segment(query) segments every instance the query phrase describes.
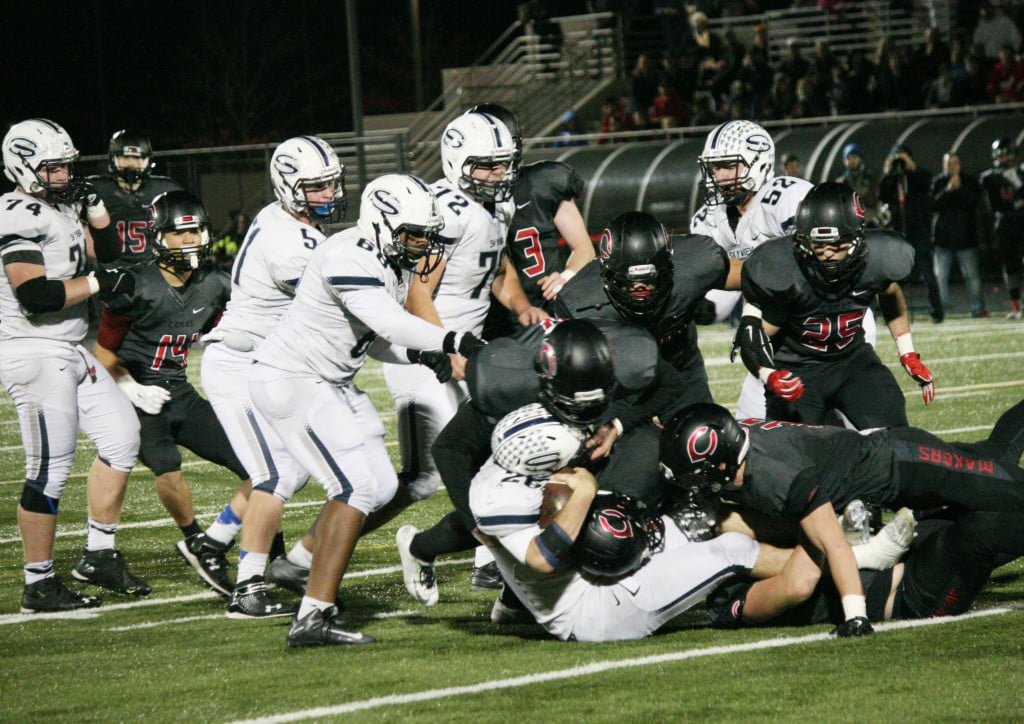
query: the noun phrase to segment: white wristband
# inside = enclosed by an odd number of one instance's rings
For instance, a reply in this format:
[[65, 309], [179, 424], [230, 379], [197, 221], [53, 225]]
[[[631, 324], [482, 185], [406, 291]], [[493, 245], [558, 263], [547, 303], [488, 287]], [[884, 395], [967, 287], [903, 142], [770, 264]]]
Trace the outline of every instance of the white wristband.
[[761, 366], [763, 367], [759, 367], [758, 373], [758, 377], [762, 384], [768, 385], [769, 376], [778, 370], [774, 370], [776, 369]]
[[86, 210], [87, 216], [90, 221], [91, 222], [107, 216], [108, 211], [102, 199], [95, 206], [87, 206]]
[[866, 597], [863, 595], [855, 595], [851, 594], [842, 596], [842, 603], [845, 619], [848, 620], [859, 617], [867, 618], [866, 607]]
[[910, 331], [899, 334], [895, 339], [898, 352], [901, 357], [906, 354], [915, 352], [914, 347]]
[[562, 278], [564, 284], [571, 280], [576, 274], [574, 270], [564, 269], [560, 274]]
[[98, 281], [95, 277], [94, 273], [90, 273], [86, 278], [89, 286], [90, 291], [90, 295], [94, 295], [100, 291], [100, 285]]
[[623, 426], [619, 418], [612, 418], [611, 424], [615, 429], [620, 438], [623, 434]]

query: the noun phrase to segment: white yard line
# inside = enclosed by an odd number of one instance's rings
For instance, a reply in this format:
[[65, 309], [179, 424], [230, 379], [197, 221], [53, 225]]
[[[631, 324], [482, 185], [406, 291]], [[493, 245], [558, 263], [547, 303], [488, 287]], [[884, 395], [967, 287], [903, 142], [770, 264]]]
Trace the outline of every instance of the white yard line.
[[[234, 724], [274, 724], [334, 716], [384, 707], [395, 706], [530, 685], [536, 683], [577, 678], [617, 670], [656, 665], [687, 660], [793, 646], [831, 640], [827, 632], [820, 632], [803, 636], [772, 638], [741, 644], [694, 649], [657, 655], [591, 663], [583, 666], [515, 677], [495, 679], [471, 685], [428, 690], [406, 694], [377, 697], [330, 706], [296, 711], [255, 719], [239, 720]], [[1004, 614], [1015, 609], [1005, 608], [992, 608], [958, 616], [875, 624], [876, 632], [926, 626], [943, 625], [971, 618]]]

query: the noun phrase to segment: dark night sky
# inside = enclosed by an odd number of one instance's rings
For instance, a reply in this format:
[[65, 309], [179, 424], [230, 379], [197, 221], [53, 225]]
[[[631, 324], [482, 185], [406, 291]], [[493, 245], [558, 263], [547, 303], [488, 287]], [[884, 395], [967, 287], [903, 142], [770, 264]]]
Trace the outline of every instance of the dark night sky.
[[[1, 30], [4, 54], [2, 122], [5, 126], [28, 117], [49, 117], [65, 126], [84, 155], [104, 152], [111, 132], [125, 126], [149, 133], [157, 149], [271, 141], [297, 133], [352, 130], [344, 1], [322, 2], [165, 1], [161, 3], [114, 0], [83, 0], [76, 3], [7, 3]], [[414, 111], [409, 0], [365, 0], [358, 2], [364, 114]], [[426, 103], [439, 95], [441, 68], [470, 64], [515, 18], [515, 2], [472, 0], [420, 0]]]

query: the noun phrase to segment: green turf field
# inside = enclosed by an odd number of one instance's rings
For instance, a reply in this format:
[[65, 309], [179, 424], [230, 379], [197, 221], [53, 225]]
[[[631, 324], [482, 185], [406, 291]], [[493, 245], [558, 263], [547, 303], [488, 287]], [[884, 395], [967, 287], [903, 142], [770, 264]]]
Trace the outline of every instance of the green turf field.
[[[457, 721], [680, 720], [898, 721], [1021, 720], [1024, 709], [1024, 568], [1020, 561], [1000, 569], [970, 618], [878, 625], [878, 635], [864, 640], [828, 640], [826, 627], [729, 632], [705, 628], [701, 611], [693, 611], [657, 636], [638, 642], [596, 645], [550, 641], [538, 627], [496, 627], [488, 618], [493, 595], [469, 592], [470, 559], [466, 555], [439, 565], [440, 605], [427, 609], [412, 601], [402, 586], [393, 532], [405, 522], [427, 527], [449, 509], [444, 491], [361, 541], [340, 594], [361, 628], [380, 640], [374, 647], [286, 650], [287, 621], [246, 622], [226, 619], [224, 601], [206, 590], [173, 550], [180, 533], [157, 501], [149, 471], [140, 467], [132, 476], [117, 542], [136, 572], [152, 584], [152, 595], [139, 600], [107, 594], [102, 608], [68, 617], [17, 614], [24, 579], [15, 513], [24, 463], [13, 405], [0, 395], [0, 721], [237, 721], [444, 719]], [[954, 440], [983, 438], [1000, 412], [1024, 397], [1024, 325], [995, 318], [983, 320], [952, 319], [941, 325], [915, 324], [916, 345], [937, 379], [937, 400], [926, 410], [915, 385], [897, 364], [894, 346], [883, 329], [878, 348], [904, 388], [911, 422]], [[85, 538], [84, 475], [95, 449], [83, 438], [59, 519], [55, 569], [67, 580]], [[700, 330], [714, 396], [733, 407], [744, 369], [726, 360], [732, 333], [722, 326]], [[235, 490], [233, 476], [188, 456], [186, 466], [201, 524], [207, 525]], [[286, 507], [285, 532], [292, 541], [310, 524], [322, 501], [322, 490], [314, 482]], [[375, 363], [358, 377], [382, 411], [390, 411], [391, 401]], [[198, 350], [189, 369], [198, 377]], [[387, 413], [391, 444], [395, 419]]]

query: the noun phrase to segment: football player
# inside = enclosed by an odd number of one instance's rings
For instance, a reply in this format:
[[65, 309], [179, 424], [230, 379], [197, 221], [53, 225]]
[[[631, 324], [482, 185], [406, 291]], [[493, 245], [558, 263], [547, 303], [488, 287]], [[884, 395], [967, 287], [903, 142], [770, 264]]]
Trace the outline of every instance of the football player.
[[[1018, 466], [1024, 447], [1024, 401], [1009, 409], [999, 418], [988, 438], [976, 443], [948, 443], [921, 429], [909, 427], [876, 430], [867, 434], [831, 426], [820, 427], [756, 419], [737, 421], [719, 405], [700, 405], [689, 408], [665, 425], [661, 443], [662, 460], [677, 484], [713, 496], [720, 496], [776, 519], [798, 521], [815, 548], [827, 557], [834, 581], [842, 596], [846, 622], [867, 617], [862, 585], [835, 513], [855, 498], [892, 508], [903, 506], [921, 510], [948, 504], [961, 510], [1024, 513], [1024, 470]], [[812, 562], [802, 547], [797, 551], [805, 563]], [[854, 633], [862, 624], [851, 624]]]
[[103, 313], [94, 353], [135, 407], [141, 428], [140, 460], [155, 474], [157, 495], [186, 539], [177, 543], [177, 551], [191, 564], [210, 588], [227, 597], [232, 589], [225, 552], [231, 537], [222, 542], [215, 524], [214, 535], [205, 534], [195, 518], [190, 487], [182, 475], [179, 445], [237, 475], [243, 484], [232, 500], [232, 507], [241, 517], [251, 488], [246, 471], [236, 456], [209, 402], [187, 380], [187, 361], [191, 347], [216, 320], [227, 302], [231, 286], [227, 275], [205, 264], [211, 253], [210, 221], [206, 208], [196, 196], [184, 191], [169, 191], [158, 196], [151, 202], [148, 245], [156, 251], [156, 262], [131, 268], [134, 292], [112, 298]]
[[[368, 353], [386, 362], [423, 362], [443, 381], [451, 377], [450, 353], [467, 357], [483, 345], [472, 333], [442, 328], [403, 310], [406, 294], [405, 271], [416, 271], [421, 261], [439, 255], [438, 235], [443, 224], [433, 192], [420, 180], [410, 175], [389, 174], [370, 182], [362, 193], [358, 225], [330, 237], [311, 254], [293, 300], [280, 322], [257, 349], [248, 384], [265, 449], [289, 469], [299, 468], [317, 479], [327, 492], [327, 502], [316, 525], [314, 551], [306, 592], [286, 639], [289, 647], [371, 643], [374, 638], [342, 629], [334, 599], [367, 514], [386, 505], [399, 486], [384, 443], [384, 426], [369, 396], [352, 384]], [[283, 506], [306, 480], [284, 479], [273, 472], [253, 480], [253, 491], [245, 520], [236, 594], [257, 571], [245, 564], [250, 539], [269, 542]]]
[[925, 405], [934, 399], [934, 383], [930, 372], [914, 349], [907, 307], [899, 282], [912, 274], [914, 249], [896, 234], [878, 229], [865, 230], [865, 213], [859, 197], [847, 184], [830, 182], [817, 185], [800, 201], [793, 233], [758, 246], [743, 264], [742, 285], [745, 301], [736, 340], [740, 355], [748, 370], [766, 384], [766, 418], [822, 425], [829, 410], [839, 409], [856, 429], [907, 425], [905, 399], [894, 376], [865, 341], [862, 320], [876, 298], [895, 342], [904, 368], [921, 387]]
[[84, 553], [72, 573], [75, 578], [122, 593], [147, 595], [150, 586], [129, 572], [124, 558], [114, 543], [127, 483], [139, 446], [139, 425], [130, 404], [103, 367], [82, 344], [87, 332], [86, 299], [131, 292], [131, 277], [118, 270], [99, 269], [86, 274], [86, 257], [109, 263], [118, 257], [119, 241], [102, 199], [74, 178], [73, 165], [79, 154], [65, 128], [49, 120], [38, 118], [15, 123], [6, 133], [2, 147], [6, 177], [17, 186], [0, 199], [0, 257], [4, 282], [0, 286], [0, 378], [17, 409], [25, 454], [25, 482], [16, 514], [23, 543], [25, 587], [21, 603], [22, 612], [53, 612], [100, 606], [101, 599], [68, 589], [53, 571], [53, 555], [58, 508], [74, 460], [79, 427], [95, 442], [98, 451], [86, 479], [89, 505], [88, 532]]
[[[252, 478], [266, 479], [272, 471], [289, 485], [300, 486], [308, 474], [303, 469], [272, 459], [256, 433], [258, 416], [251, 403], [248, 382], [255, 350], [274, 328], [293, 299], [296, 286], [312, 252], [325, 238], [326, 224], [343, 219], [347, 200], [344, 193], [345, 169], [330, 144], [315, 136], [298, 136], [279, 143], [271, 157], [269, 172], [276, 200], [261, 209], [250, 226], [231, 270], [231, 298], [217, 326], [203, 338], [206, 344], [201, 367], [203, 387], [235, 451]], [[236, 619], [291, 615], [295, 611], [266, 592], [266, 580], [299, 592], [304, 589], [312, 556], [312, 535], [307, 533], [285, 556], [276, 554], [283, 541], [279, 534], [260, 542], [249, 540], [246, 545], [245, 579], [249, 583], [229, 604], [229, 614]], [[191, 539], [188, 551], [198, 562], [230, 543], [242, 527], [241, 512], [228, 503], [204, 538]]]
[[[445, 177], [432, 185], [444, 227], [438, 236], [444, 253], [431, 252], [408, 277], [407, 310], [432, 324], [481, 336], [496, 279], [504, 276], [503, 247], [513, 209], [511, 190], [516, 176], [516, 147], [507, 126], [492, 116], [473, 112], [459, 116], [447, 125], [440, 142]], [[429, 369], [390, 364], [383, 365], [384, 378], [395, 401], [402, 461], [402, 485], [387, 509], [376, 513], [366, 527], [376, 528], [413, 502], [430, 497], [439, 487], [441, 478], [429, 449], [467, 394], [463, 380], [465, 360], [453, 357], [453, 379], [442, 384]], [[539, 321], [540, 309], [535, 316], [529, 321]]]
[[135, 131], [123, 129], [114, 133], [108, 144], [108, 174], [89, 176], [88, 180], [105, 203], [121, 240], [121, 252], [118, 262], [122, 265], [146, 259], [150, 252], [154, 251], [147, 243], [148, 208], [151, 201], [159, 195], [172, 190], [181, 190], [181, 185], [166, 176], [154, 175], [153, 149], [149, 138]]
[[980, 181], [988, 196], [991, 208], [996, 215], [996, 242], [1011, 307], [1008, 318], [1017, 320], [1024, 319], [1021, 304], [1021, 288], [1024, 281], [1024, 165], [1018, 165], [1016, 147], [1010, 138], [998, 138], [992, 144], [992, 167], [981, 174]]

